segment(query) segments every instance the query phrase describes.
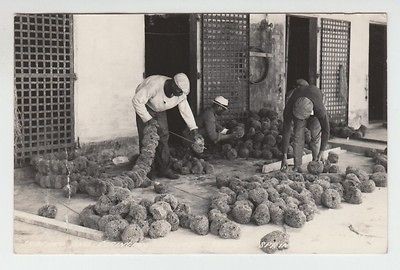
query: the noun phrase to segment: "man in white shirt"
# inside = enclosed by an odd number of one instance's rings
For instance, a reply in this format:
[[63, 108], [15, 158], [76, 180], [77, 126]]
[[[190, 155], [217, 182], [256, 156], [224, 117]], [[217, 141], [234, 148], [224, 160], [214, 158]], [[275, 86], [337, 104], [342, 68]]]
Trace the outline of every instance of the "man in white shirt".
[[167, 110], [177, 106], [190, 131], [192, 140], [194, 140], [198, 135], [196, 122], [186, 97], [190, 91], [190, 83], [188, 78], [184, 73], [180, 73], [171, 78], [166, 76], [158, 75], [149, 76], [138, 86], [132, 101], [136, 114], [137, 123], [140, 147], [142, 146], [143, 129], [145, 125], [150, 124], [156, 120], [158, 124], [158, 133], [160, 137], [153, 166], [157, 170], [160, 177], [166, 177], [172, 179], [176, 179], [180, 177], [176, 174], [174, 174], [170, 168], [170, 155], [168, 142], [169, 136], [167, 117]]

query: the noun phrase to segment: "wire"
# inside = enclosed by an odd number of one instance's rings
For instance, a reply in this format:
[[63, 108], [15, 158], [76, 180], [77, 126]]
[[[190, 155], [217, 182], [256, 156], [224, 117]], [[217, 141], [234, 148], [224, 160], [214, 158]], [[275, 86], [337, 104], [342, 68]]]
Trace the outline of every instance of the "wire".
[[[191, 143], [192, 144], [196, 143], [182, 136], [171, 131], [169, 131], [169, 133], [174, 135], [184, 140], [186, 140], [186, 141]], [[204, 149], [207, 149], [205, 146]]]

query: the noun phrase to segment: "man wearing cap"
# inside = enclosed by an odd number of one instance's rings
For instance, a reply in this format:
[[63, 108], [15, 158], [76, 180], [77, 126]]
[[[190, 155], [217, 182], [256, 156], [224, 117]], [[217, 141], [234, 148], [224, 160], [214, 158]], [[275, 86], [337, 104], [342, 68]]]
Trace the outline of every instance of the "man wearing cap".
[[305, 85], [301, 86], [298, 86], [292, 94], [286, 104], [283, 115], [283, 131], [282, 150], [283, 154], [281, 169], [284, 170], [287, 168], [287, 154], [292, 126], [292, 120], [294, 124], [294, 144], [293, 148], [294, 152], [294, 170], [299, 171], [301, 165], [304, 145], [304, 133], [306, 126], [311, 132], [311, 138], [310, 145], [314, 161], [321, 160], [323, 151], [325, 150], [330, 133], [329, 121], [325, 106], [324, 107], [322, 92], [316, 86], [308, 85], [310, 86]]
[[187, 100], [187, 96], [190, 91], [190, 83], [188, 77], [183, 73], [174, 75], [173, 79], [166, 76], [158, 75], [149, 76], [137, 87], [132, 102], [136, 113], [137, 125], [139, 136], [140, 147], [142, 147], [141, 143], [143, 135], [142, 133], [145, 125], [150, 124], [156, 120], [158, 124], [158, 133], [160, 137], [159, 143], [157, 148], [154, 162], [154, 166], [157, 170], [160, 177], [166, 177], [172, 179], [176, 179], [180, 177], [173, 173], [170, 167], [170, 152], [168, 143], [169, 135], [167, 116], [167, 110], [177, 106], [182, 116], [188, 127], [191, 138], [193, 141], [199, 136], [197, 131], [198, 129], [191, 109]]
[[298, 79], [297, 78], [296, 83], [291, 90], [289, 90], [286, 94], [285, 100], [288, 101], [296, 89], [301, 87], [304, 86], [309, 86], [309, 84], [306, 80], [302, 79]]
[[196, 119], [197, 124], [199, 129], [199, 133], [204, 137], [206, 145], [209, 147], [219, 142], [229, 140], [234, 138], [235, 134], [225, 134], [228, 130], [222, 127], [218, 122], [218, 117], [228, 110], [228, 100], [222, 96], [218, 96], [213, 100], [213, 104], [205, 109]]

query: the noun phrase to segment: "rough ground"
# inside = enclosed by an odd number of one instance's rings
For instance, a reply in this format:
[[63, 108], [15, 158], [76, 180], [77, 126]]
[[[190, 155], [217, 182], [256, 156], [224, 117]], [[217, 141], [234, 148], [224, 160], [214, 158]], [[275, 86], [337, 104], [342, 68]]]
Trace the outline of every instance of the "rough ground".
[[[212, 235], [200, 236], [182, 228], [169, 234], [164, 238], [155, 240], [147, 239], [143, 242], [131, 247], [124, 246], [120, 243], [105, 242], [97, 242], [72, 236], [55, 231], [19, 222], [14, 222], [14, 248], [16, 253], [262, 253], [258, 246], [260, 238], [273, 230], [280, 229], [286, 229], [290, 236], [290, 248], [283, 253], [385, 253], [387, 248], [387, 188], [378, 188], [373, 194], [363, 194], [363, 204], [359, 205], [342, 204], [342, 209], [320, 209], [320, 213], [310, 222], [300, 229], [296, 229], [285, 226], [284, 228], [274, 225], [257, 226], [253, 225], [241, 225], [242, 233], [240, 240], [224, 240]], [[87, 196], [80, 195], [70, 200], [62, 197], [61, 191], [41, 189], [30, 178], [15, 180], [14, 197], [15, 209], [33, 213], [43, 204], [48, 202], [57, 204], [59, 211], [56, 219], [77, 223], [77, 214], [82, 208], [95, 201]], [[181, 200], [189, 202], [197, 213], [205, 213], [207, 206], [207, 200], [216, 190], [214, 177], [205, 175], [197, 176], [189, 175], [173, 181], [167, 181], [170, 185], [171, 192]], [[256, 173], [254, 164], [260, 161], [238, 159], [233, 162], [222, 160], [214, 162], [216, 173], [248, 176]], [[343, 170], [350, 165], [369, 170], [371, 159], [352, 153], [345, 153], [340, 155], [339, 164]], [[136, 189], [134, 193], [142, 197], [152, 197], [156, 195], [150, 187], [146, 189]]]

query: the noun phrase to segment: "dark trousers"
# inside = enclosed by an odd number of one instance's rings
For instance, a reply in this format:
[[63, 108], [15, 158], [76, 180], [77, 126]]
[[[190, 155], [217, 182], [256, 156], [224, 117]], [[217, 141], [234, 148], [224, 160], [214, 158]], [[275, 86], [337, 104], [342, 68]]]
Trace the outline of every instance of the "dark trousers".
[[[168, 143], [169, 138], [169, 134], [167, 116], [167, 112], [155, 112], [147, 107], [147, 109], [150, 114], [157, 121], [159, 126], [158, 130], [158, 134], [160, 138], [158, 145], [156, 149], [156, 153], [152, 169], [153, 172], [157, 171], [161, 175], [165, 173], [169, 169], [170, 165], [170, 151]], [[143, 129], [145, 125], [140, 117], [137, 114], [136, 118], [139, 138], [140, 150], [143, 146], [142, 144], [143, 134]]]
[[301, 120], [294, 117], [294, 143], [293, 147], [294, 155], [294, 167], [300, 167], [302, 163], [302, 159], [304, 148], [305, 136], [304, 136], [306, 126], [310, 130], [311, 134], [310, 149], [311, 147], [312, 155], [313, 159], [315, 160], [318, 154], [320, 149], [321, 137], [321, 127], [318, 118], [312, 116], [307, 119]]

